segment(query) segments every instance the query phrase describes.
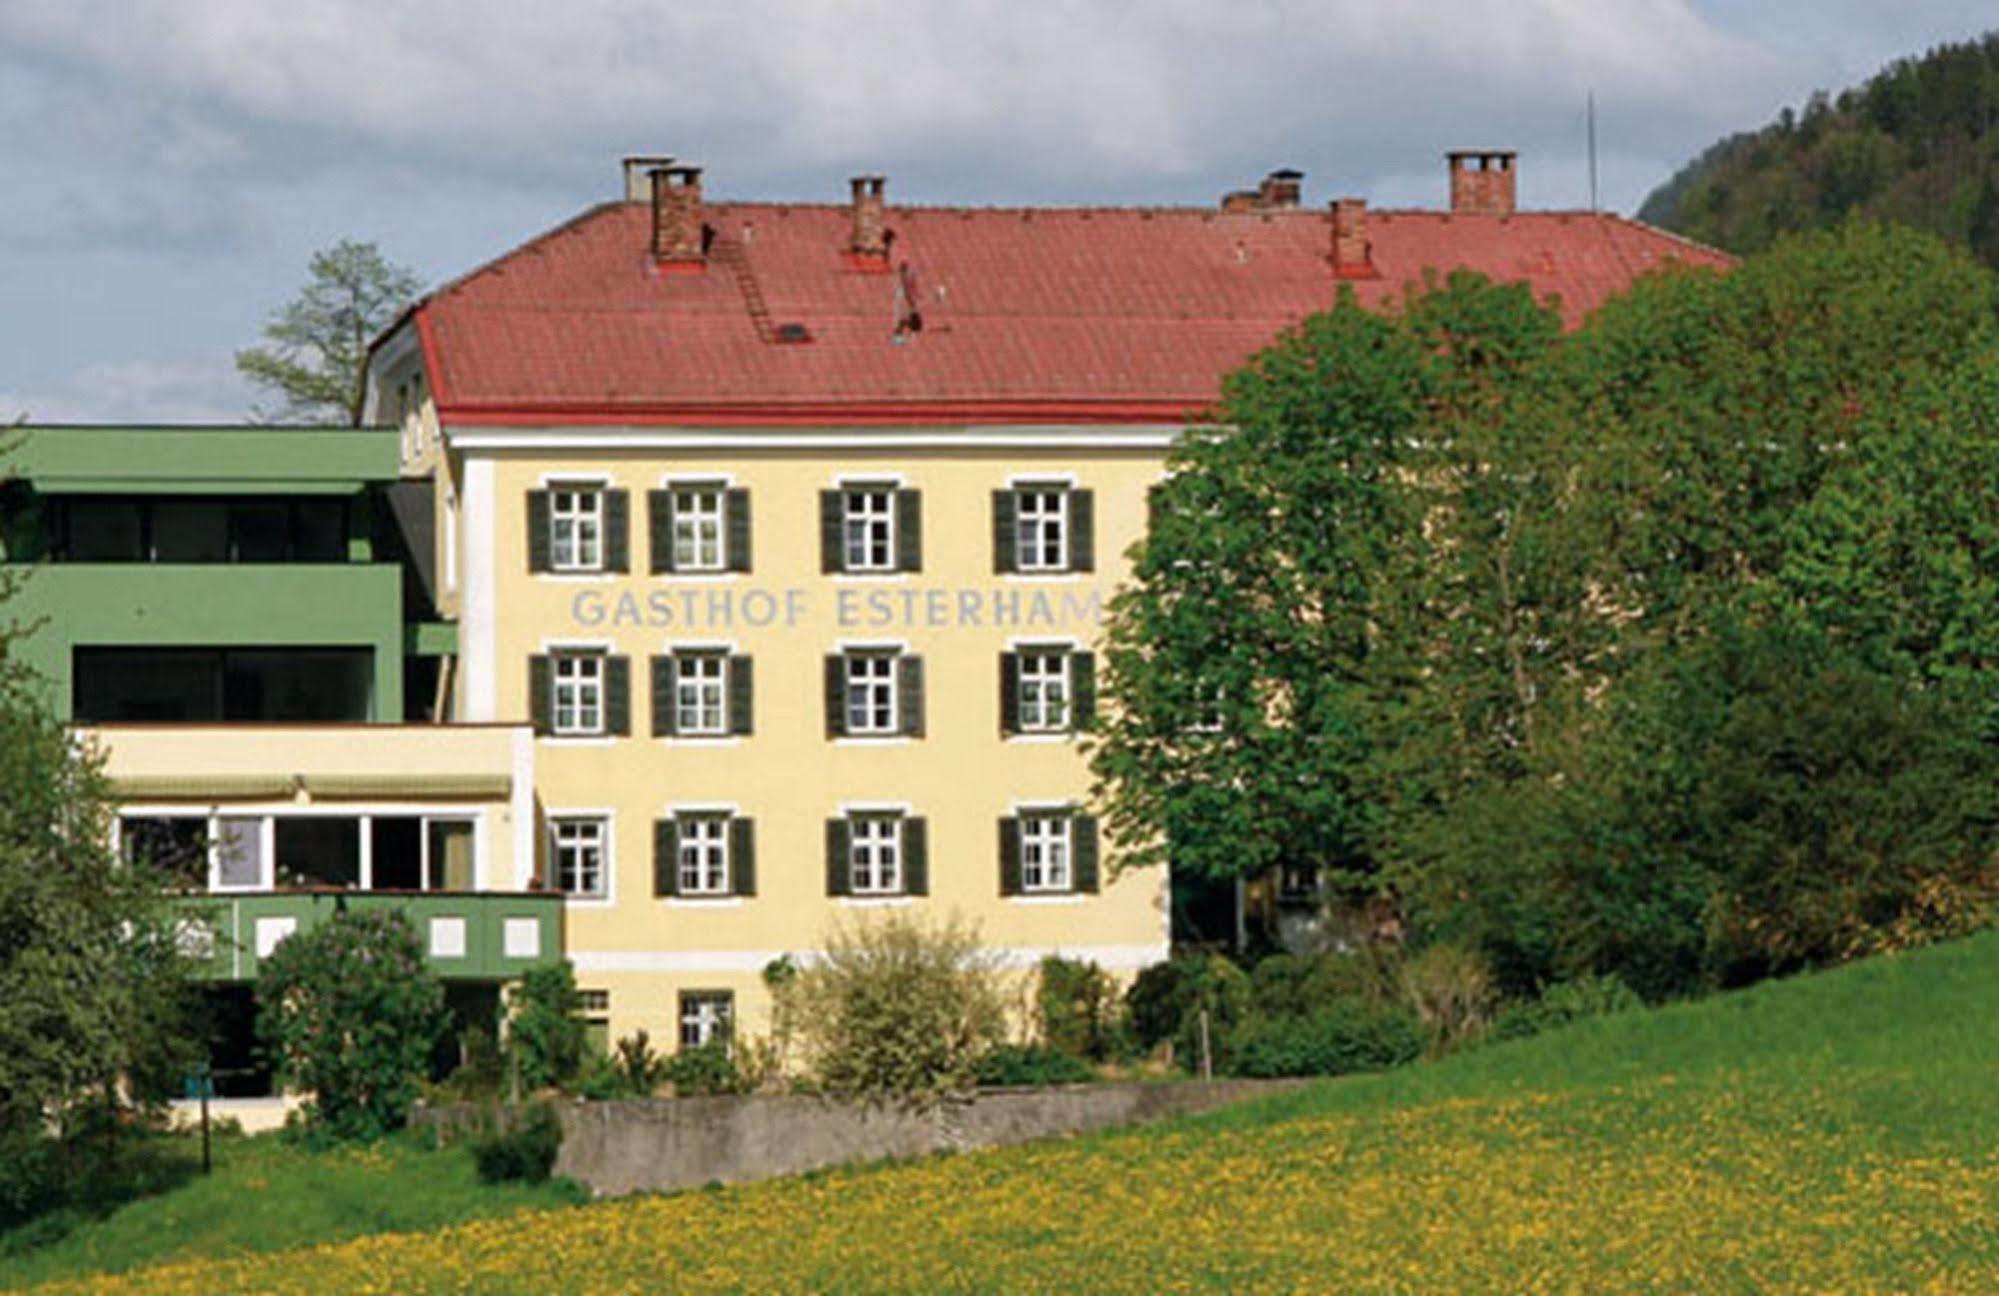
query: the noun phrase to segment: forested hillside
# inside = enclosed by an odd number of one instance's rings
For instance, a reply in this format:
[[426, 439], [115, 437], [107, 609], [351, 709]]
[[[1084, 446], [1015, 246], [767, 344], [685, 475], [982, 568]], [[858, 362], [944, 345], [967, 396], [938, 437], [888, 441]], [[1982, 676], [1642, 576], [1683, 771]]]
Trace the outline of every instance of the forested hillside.
[[1786, 108], [1772, 125], [1721, 140], [1650, 195], [1639, 211], [1640, 218], [1738, 254], [1760, 251], [1783, 233], [1835, 224], [1851, 213], [1915, 225], [1969, 246], [1982, 261], [1999, 267], [1999, 31], [1975, 41], [1938, 48], [1919, 58], [1898, 60], [1862, 85], [1833, 94], [1815, 91], [1800, 111]]

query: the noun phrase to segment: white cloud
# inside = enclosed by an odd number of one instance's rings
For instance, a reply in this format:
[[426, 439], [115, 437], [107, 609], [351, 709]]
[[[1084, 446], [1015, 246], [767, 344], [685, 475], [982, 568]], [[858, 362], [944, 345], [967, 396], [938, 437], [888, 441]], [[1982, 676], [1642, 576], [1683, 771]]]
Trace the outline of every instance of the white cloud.
[[253, 131], [287, 127], [354, 137], [354, 142], [536, 172], [623, 147], [680, 149], [760, 179], [883, 155], [933, 161], [1027, 182], [1079, 175], [1173, 176], [1235, 160], [1244, 143], [1326, 149], [1367, 158], [1492, 130], [1528, 130], [1536, 106], [1573, 105], [1590, 84], [1684, 120], [1710, 121], [1730, 109], [1731, 87], [1759, 82], [1779, 65], [1755, 46], [1720, 31], [1681, 0], [1428, 0], [1420, 6], [1365, 0], [1109, 0], [959, 0], [949, 3], [718, 0], [440, 0], [422, 5], [357, 6], [337, 0], [14, 0], [0, 12], [0, 41], [85, 66], [176, 100], [205, 104], [214, 116], [175, 134], [182, 165], [238, 161]]
[[35, 423], [230, 423], [243, 421], [252, 402], [251, 394], [234, 370], [231, 359], [205, 356], [181, 360], [139, 359], [89, 363], [44, 388], [23, 390], [0, 389], [0, 426], [22, 416]]

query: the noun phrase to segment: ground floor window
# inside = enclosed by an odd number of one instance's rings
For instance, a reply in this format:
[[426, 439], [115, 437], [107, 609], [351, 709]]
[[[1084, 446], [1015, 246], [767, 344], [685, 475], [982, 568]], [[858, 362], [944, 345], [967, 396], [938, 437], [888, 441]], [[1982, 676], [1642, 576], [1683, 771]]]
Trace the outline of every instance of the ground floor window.
[[579, 991], [579, 1011], [583, 1022], [586, 1046], [595, 1055], [607, 1055], [612, 1051], [609, 1026], [610, 992], [604, 989], [585, 988]]
[[552, 848], [557, 889], [569, 895], [588, 898], [604, 898], [608, 893], [608, 874], [606, 863], [608, 833], [606, 821], [600, 818], [555, 819], [551, 824]]
[[733, 1015], [733, 993], [728, 991], [699, 990], [682, 992], [679, 999], [679, 1041], [682, 1049], [695, 1048], [713, 1044], [727, 1044], [730, 1039]]

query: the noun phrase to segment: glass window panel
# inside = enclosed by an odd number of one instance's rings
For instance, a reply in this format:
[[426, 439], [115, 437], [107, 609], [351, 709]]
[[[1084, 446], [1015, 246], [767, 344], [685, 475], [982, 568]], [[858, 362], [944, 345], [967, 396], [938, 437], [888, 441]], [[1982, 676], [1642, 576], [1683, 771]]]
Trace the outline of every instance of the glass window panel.
[[140, 501], [135, 499], [101, 499], [79, 498], [67, 502], [67, 557], [73, 561], [137, 562], [145, 559]]
[[371, 887], [377, 890], [414, 891], [422, 888], [422, 820], [413, 816], [373, 816], [370, 825]]
[[275, 872], [279, 888], [354, 888], [359, 886], [360, 823], [357, 817], [277, 817], [274, 828]]
[[344, 501], [336, 499], [307, 499], [294, 502], [296, 526], [294, 560], [301, 562], [344, 562], [347, 558], [346, 510]]
[[429, 885], [431, 890], [468, 891], [474, 890], [474, 824], [468, 820], [430, 820], [426, 826], [429, 837], [428, 851]]
[[264, 886], [262, 817], [222, 817], [217, 820], [217, 867], [219, 884], [224, 887], [257, 888]]
[[217, 501], [156, 501], [152, 508], [152, 556], [155, 561], [169, 563], [201, 563], [226, 561], [229, 555], [229, 524], [227, 507]]
[[230, 521], [235, 561], [248, 563], [281, 562], [286, 559], [289, 545], [289, 526], [290, 510], [284, 503], [242, 502], [230, 506]]

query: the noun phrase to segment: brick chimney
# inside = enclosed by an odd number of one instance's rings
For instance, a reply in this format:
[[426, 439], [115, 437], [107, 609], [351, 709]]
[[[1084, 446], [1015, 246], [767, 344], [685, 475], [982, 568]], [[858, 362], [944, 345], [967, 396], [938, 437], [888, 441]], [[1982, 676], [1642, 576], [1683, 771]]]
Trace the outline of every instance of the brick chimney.
[[1450, 178], [1450, 209], [1453, 214], [1511, 215], [1516, 209], [1516, 152], [1511, 150], [1454, 150], [1447, 153]]
[[880, 175], [860, 175], [851, 178], [851, 212], [852, 228], [848, 259], [853, 268], [884, 271], [888, 270], [889, 236], [885, 221], [885, 177]]
[[650, 172], [653, 225], [652, 250], [655, 261], [663, 268], [699, 268], [705, 265], [705, 243], [700, 175], [702, 168], [682, 165], [655, 169]]
[[672, 166], [674, 159], [667, 155], [628, 155], [622, 159], [622, 172], [624, 199], [628, 202], [648, 202], [651, 197], [651, 172]]
[[1303, 172], [1295, 169], [1284, 168], [1270, 171], [1260, 183], [1257, 191], [1256, 204], [1261, 209], [1279, 209], [1296, 208], [1300, 202]]
[[1371, 241], [1368, 235], [1366, 199], [1348, 197], [1333, 200], [1330, 205], [1332, 228], [1330, 260], [1336, 279], [1368, 279], [1380, 277], [1372, 261]]

